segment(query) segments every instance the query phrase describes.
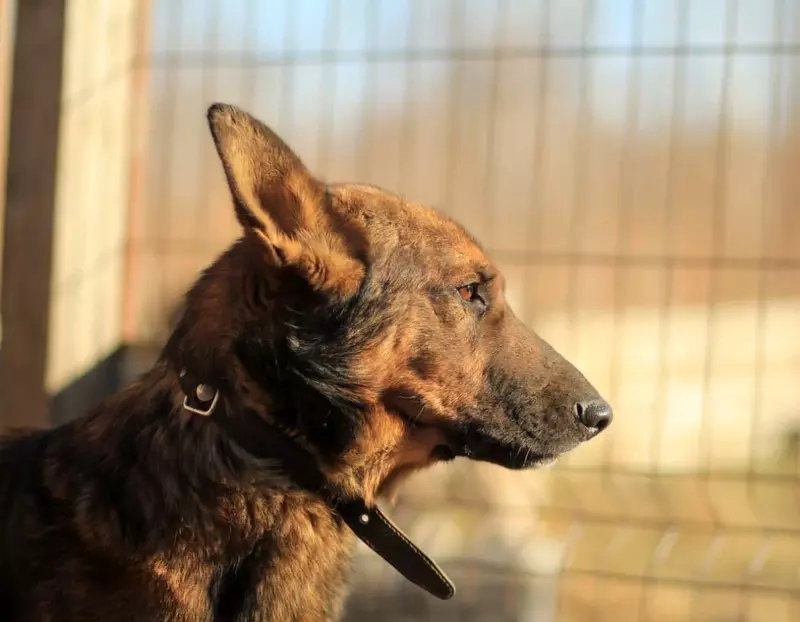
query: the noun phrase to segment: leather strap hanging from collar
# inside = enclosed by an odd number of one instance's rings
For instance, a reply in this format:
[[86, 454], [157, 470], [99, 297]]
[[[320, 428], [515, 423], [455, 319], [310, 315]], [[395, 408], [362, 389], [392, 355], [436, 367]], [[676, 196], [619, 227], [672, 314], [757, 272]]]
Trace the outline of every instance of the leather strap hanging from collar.
[[335, 493], [317, 467], [313, 456], [286, 435], [254, 413], [244, 417], [223, 413], [224, 405], [218, 389], [200, 382], [188, 370], [179, 370], [179, 383], [184, 394], [183, 409], [197, 415], [209, 417], [242, 448], [256, 458], [276, 460], [295, 484], [321, 497], [362, 541], [407, 579], [440, 599], [450, 599], [455, 593], [455, 586], [432, 559], [423, 552], [376, 506], [368, 506], [363, 499], [345, 499]]

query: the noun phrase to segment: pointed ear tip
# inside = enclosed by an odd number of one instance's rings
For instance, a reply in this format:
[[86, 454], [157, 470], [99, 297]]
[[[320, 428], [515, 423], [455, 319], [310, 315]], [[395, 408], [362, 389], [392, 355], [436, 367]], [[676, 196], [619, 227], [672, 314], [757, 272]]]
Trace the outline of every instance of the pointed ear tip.
[[298, 159], [291, 150], [274, 131], [260, 121], [243, 110], [231, 104], [219, 103], [214, 103], [207, 109], [207, 118], [210, 131], [218, 150], [225, 143], [231, 140], [236, 140], [240, 142], [249, 142], [251, 148], [266, 149], [265, 145], [272, 145], [268, 150], [273, 158], [277, 157], [275, 153], [280, 152], [292, 159]]
[[208, 107], [208, 111], [206, 115], [209, 124], [213, 133], [221, 127], [236, 125], [243, 122], [246, 126], [251, 115], [231, 104], [215, 103]]
[[217, 126], [218, 126], [221, 121], [231, 121], [239, 117], [245, 116], [245, 113], [233, 105], [222, 103], [214, 103], [207, 109], [207, 119], [212, 129]]

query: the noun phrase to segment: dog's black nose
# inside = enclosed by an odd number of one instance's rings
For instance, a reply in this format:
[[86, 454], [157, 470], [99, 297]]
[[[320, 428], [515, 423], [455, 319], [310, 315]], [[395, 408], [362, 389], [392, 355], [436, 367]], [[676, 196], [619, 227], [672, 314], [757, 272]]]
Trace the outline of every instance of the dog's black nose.
[[604, 430], [611, 422], [613, 418], [613, 409], [607, 402], [601, 399], [597, 399], [589, 401], [575, 403], [575, 411], [579, 421], [586, 427], [595, 429], [599, 432]]

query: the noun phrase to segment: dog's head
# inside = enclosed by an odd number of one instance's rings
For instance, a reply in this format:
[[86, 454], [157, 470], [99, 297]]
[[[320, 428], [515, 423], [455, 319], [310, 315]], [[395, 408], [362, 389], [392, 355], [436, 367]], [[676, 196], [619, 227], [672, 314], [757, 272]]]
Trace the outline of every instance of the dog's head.
[[374, 187], [352, 184], [326, 184], [312, 176], [286, 144], [264, 125], [232, 106], [216, 105], [209, 110], [209, 122], [244, 232], [242, 240], [207, 272], [188, 297], [186, 326], [214, 326], [201, 336], [218, 360], [221, 350], [253, 385], [247, 393], [263, 395], [267, 413], [306, 438], [319, 454], [329, 475], [368, 498], [386, 488], [403, 474], [436, 461], [463, 455], [513, 468], [537, 466], [596, 436], [611, 422], [611, 408], [576, 369], [516, 317], [504, 298], [504, 276], [469, 233], [447, 216]]

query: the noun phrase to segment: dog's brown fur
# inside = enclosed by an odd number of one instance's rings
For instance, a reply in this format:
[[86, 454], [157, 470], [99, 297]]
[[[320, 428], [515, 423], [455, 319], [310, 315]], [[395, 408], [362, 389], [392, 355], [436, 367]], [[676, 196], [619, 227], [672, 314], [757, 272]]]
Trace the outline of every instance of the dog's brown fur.
[[573, 410], [577, 401], [600, 400], [591, 385], [569, 364], [517, 320], [503, 299], [503, 277], [478, 245], [459, 225], [438, 212], [369, 186], [324, 184], [311, 176], [290, 149], [267, 128], [234, 107], [216, 105], [209, 112], [210, 125], [231, 189], [244, 235], [204, 273], [187, 295], [184, 313], [154, 370], [87, 416], [54, 430], [19, 433], [3, 439], [0, 454], [0, 608], [4, 620], [192, 620], [319, 621], [339, 617], [354, 537], [325, 503], [240, 449], [211, 421], [184, 411], [175, 369], [185, 367], [219, 387], [228, 417], [261, 416], [281, 428], [312, 453], [328, 480], [344, 494], [374, 502], [415, 470], [460, 455], [519, 468], [537, 465], [592, 437], [599, 430], [580, 423]]

